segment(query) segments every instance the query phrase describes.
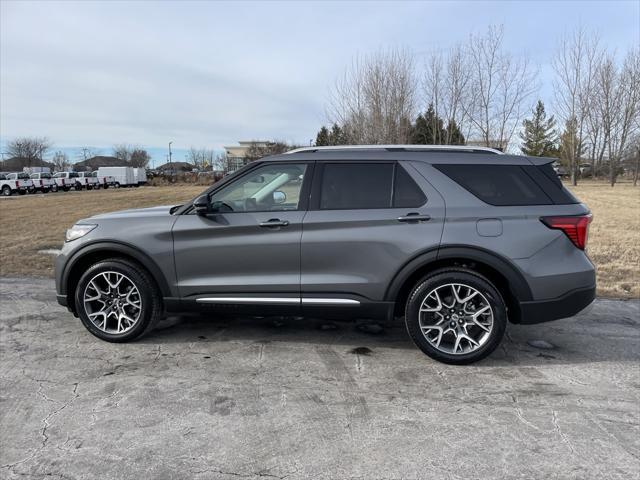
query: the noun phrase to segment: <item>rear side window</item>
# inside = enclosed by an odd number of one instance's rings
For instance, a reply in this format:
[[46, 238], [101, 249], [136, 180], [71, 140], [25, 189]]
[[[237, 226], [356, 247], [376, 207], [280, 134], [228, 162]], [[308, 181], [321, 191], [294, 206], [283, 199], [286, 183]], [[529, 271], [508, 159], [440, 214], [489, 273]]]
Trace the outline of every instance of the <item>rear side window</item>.
[[367, 209], [390, 208], [392, 200], [392, 187], [394, 175], [394, 163], [342, 163], [340, 164], [326, 164], [323, 171], [320, 198], [320, 208], [326, 210], [349, 209]]
[[513, 165], [433, 165], [439, 170], [483, 201], [489, 204], [499, 206], [542, 205], [548, 205], [554, 202], [521, 166]]

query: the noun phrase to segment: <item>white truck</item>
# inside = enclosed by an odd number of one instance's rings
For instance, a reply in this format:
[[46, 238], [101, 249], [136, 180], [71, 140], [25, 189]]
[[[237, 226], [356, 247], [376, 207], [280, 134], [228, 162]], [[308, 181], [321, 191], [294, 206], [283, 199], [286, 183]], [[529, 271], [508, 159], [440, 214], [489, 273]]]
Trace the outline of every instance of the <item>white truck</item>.
[[147, 183], [147, 179], [146, 170], [145, 168], [137, 168], [133, 168], [134, 173], [134, 177], [137, 185], [135, 186], [143, 185]]
[[124, 187], [129, 187], [137, 185], [136, 178], [135, 180], [134, 172], [132, 167], [99, 167], [97, 176], [101, 177], [102, 176], [110, 176], [114, 178], [115, 182], [114, 186], [117, 188]]
[[50, 191], [54, 191], [54, 192], [58, 190], [57, 185], [53, 179], [51, 174], [47, 172], [39, 172], [30, 174], [30, 178], [34, 185], [35, 190], [39, 190], [43, 193], [46, 193]]
[[29, 179], [29, 175], [24, 173], [0, 173], [0, 193], [4, 196], [10, 196], [15, 193], [23, 194], [27, 193], [31, 189], [33, 189], [33, 182]]
[[77, 172], [79, 181], [83, 184], [81, 185], [88, 190], [99, 189], [100, 185], [98, 181], [97, 177], [92, 176], [92, 172]]
[[80, 190], [83, 186], [83, 182], [79, 180], [78, 172], [59, 172], [53, 175], [53, 177], [58, 187], [58, 189], [62, 189], [63, 191], [67, 191], [71, 188], [75, 188], [75, 190]]
[[114, 187], [116, 182], [114, 177], [112, 176], [100, 176], [98, 170], [95, 171], [91, 172], [91, 176], [97, 179], [99, 186], [106, 189], [110, 187]]

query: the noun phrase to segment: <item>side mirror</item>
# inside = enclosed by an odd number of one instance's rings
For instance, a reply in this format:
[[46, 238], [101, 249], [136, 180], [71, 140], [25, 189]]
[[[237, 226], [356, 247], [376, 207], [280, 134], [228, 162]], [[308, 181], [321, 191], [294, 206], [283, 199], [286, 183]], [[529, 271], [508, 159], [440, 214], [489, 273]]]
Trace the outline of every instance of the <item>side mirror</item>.
[[206, 215], [210, 210], [209, 196], [205, 194], [198, 197], [194, 200], [193, 205], [195, 212], [199, 215]]
[[286, 195], [284, 192], [280, 191], [277, 191], [273, 192], [273, 200], [274, 204], [281, 204], [285, 202], [286, 200]]

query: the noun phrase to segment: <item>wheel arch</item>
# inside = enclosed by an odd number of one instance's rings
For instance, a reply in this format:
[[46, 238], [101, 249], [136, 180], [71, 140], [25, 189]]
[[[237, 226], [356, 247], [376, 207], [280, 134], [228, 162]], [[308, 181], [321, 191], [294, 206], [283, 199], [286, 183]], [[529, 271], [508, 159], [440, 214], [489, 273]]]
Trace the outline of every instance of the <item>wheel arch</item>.
[[163, 297], [170, 297], [171, 293], [169, 285], [159, 266], [146, 254], [136, 247], [118, 242], [110, 241], [108, 242], [99, 242], [86, 245], [72, 255], [66, 263], [61, 280], [61, 294], [66, 295], [69, 308], [74, 309], [75, 302], [73, 296], [77, 285], [83, 272], [92, 264], [110, 258], [118, 258], [127, 260], [147, 270]]
[[486, 277], [495, 285], [503, 297], [509, 311], [509, 321], [513, 323], [520, 323], [521, 317], [520, 302], [532, 299], [531, 291], [521, 272], [507, 260], [492, 252], [480, 248], [464, 246], [447, 246], [432, 250], [421, 254], [411, 260], [400, 269], [391, 282], [385, 295], [385, 300], [395, 303], [394, 312], [395, 316], [403, 316], [405, 303], [411, 291], [418, 281], [430, 272], [440, 268], [451, 267], [463, 267], [472, 269]]

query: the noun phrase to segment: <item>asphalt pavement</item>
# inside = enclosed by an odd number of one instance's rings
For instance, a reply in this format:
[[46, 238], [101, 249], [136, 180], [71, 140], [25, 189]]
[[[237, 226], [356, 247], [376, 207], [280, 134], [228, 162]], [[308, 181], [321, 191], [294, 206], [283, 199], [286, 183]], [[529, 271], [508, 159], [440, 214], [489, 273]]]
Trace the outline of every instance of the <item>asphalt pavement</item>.
[[640, 301], [598, 300], [589, 314], [535, 326], [510, 326], [498, 351], [481, 363], [462, 367], [446, 366], [424, 356], [411, 342], [401, 324], [363, 330], [350, 323], [329, 324], [320, 320], [187, 317], [173, 317], [161, 323], [155, 332], [132, 344], [107, 344], [90, 335], [73, 316], [55, 302], [53, 282], [47, 279], [0, 279], [0, 478], [134, 479], [234, 479], [245, 478], [314, 479], [640, 479]]

